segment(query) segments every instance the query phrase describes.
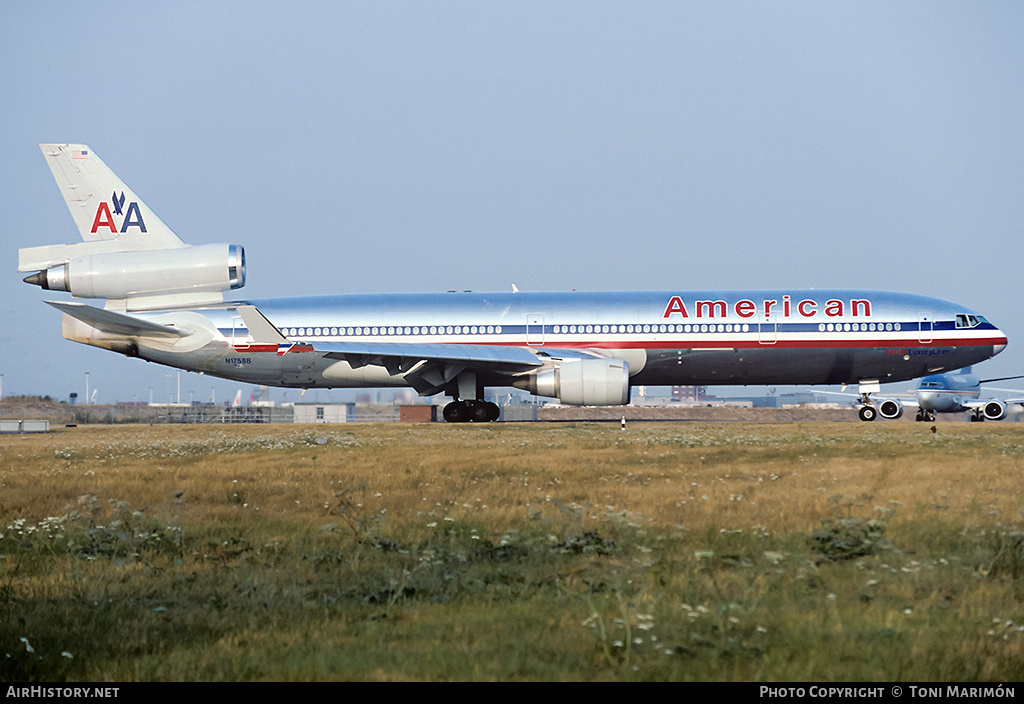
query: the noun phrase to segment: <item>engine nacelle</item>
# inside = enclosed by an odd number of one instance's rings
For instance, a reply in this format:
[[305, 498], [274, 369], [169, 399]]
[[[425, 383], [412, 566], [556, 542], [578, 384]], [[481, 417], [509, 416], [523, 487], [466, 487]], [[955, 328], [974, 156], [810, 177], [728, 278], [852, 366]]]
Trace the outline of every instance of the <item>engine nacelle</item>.
[[1000, 420], [1006, 417], [1007, 407], [1003, 401], [999, 400], [991, 400], [986, 402], [982, 409], [984, 417], [988, 420]]
[[629, 403], [629, 365], [625, 361], [613, 359], [581, 359], [563, 361], [557, 366], [539, 371], [515, 382], [514, 386], [539, 396], [554, 397], [564, 404], [582, 406], [624, 405]]
[[92, 254], [74, 258], [62, 265], [31, 275], [23, 280], [49, 290], [69, 291], [74, 297], [117, 299], [174, 294], [195, 294], [219, 292], [243, 287], [245, 282], [245, 266], [244, 249], [238, 245], [213, 244], [161, 250], [149, 250]]
[[887, 399], [878, 404], [878, 409], [879, 413], [883, 418], [890, 419], [897, 419], [901, 417], [903, 413], [903, 408], [902, 404], [895, 400], [891, 399]]

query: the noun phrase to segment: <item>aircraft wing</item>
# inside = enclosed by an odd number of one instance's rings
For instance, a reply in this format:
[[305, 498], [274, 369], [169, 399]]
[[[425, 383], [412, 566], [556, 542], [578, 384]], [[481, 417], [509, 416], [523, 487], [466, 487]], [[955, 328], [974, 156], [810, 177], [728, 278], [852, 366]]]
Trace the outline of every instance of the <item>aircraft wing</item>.
[[508, 346], [433, 344], [373, 343], [325, 343], [317, 342], [312, 345], [317, 352], [324, 352], [326, 357], [347, 361], [355, 368], [371, 364], [389, 367], [392, 363], [408, 368], [421, 361], [430, 361], [482, 366], [498, 371], [513, 372], [524, 371], [543, 365], [542, 361], [527, 349]]
[[544, 358], [566, 358], [595, 357], [599, 355], [585, 350], [564, 350], [558, 349], [532, 350], [528, 348], [498, 345], [360, 342], [319, 342], [311, 343], [289, 339], [254, 306], [243, 303], [235, 306], [248, 328], [250, 337], [256, 342], [281, 345], [296, 344], [311, 347], [328, 358], [347, 361], [353, 369], [369, 365], [384, 366], [392, 375], [406, 373], [421, 363], [426, 366], [437, 365], [459, 366], [459, 371], [469, 369], [479, 371], [512, 374], [545, 366]]
[[1002, 399], [1008, 403], [1024, 403], [1024, 391], [1013, 389], [1004, 389], [992, 387], [988, 387], [985, 391], [999, 391], [1004, 393], [1017, 394], [1019, 395], [1015, 397]]
[[151, 322], [105, 309], [101, 309], [81, 303], [57, 301], [46, 301], [46, 303], [66, 314], [75, 318], [100, 331], [111, 334], [144, 337], [167, 338], [173, 339], [192, 335], [190, 331], [180, 329]]
[[994, 398], [971, 400], [962, 402], [962, 405], [972, 409], [983, 409], [990, 401], [1001, 401], [1008, 405], [1012, 405], [1016, 404], [1020, 405], [1024, 405], [1024, 397], [1020, 397], [1018, 398]]

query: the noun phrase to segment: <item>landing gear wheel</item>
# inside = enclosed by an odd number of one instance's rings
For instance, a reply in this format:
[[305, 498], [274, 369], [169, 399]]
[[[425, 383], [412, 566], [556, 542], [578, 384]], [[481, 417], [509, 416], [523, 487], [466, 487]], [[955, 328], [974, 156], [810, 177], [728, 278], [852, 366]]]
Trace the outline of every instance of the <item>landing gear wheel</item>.
[[445, 422], [456, 423], [468, 422], [470, 419], [470, 409], [467, 404], [461, 401], [452, 401], [443, 408], [442, 414]]
[[877, 410], [871, 406], [866, 405], [861, 407], [858, 413], [859, 416], [862, 421], [874, 421], [877, 416]]
[[450, 423], [477, 422], [490, 422], [498, 420], [500, 413], [499, 405], [493, 403], [479, 400], [473, 401], [462, 401], [456, 400], [447, 404], [443, 409], [442, 414], [445, 421]]
[[500, 414], [500, 410], [497, 404], [478, 400], [469, 404], [469, 413], [470, 417], [473, 422], [490, 422], [498, 420]]
[[470, 406], [470, 416], [473, 422], [487, 422], [491, 420], [491, 411], [488, 403], [478, 401]]

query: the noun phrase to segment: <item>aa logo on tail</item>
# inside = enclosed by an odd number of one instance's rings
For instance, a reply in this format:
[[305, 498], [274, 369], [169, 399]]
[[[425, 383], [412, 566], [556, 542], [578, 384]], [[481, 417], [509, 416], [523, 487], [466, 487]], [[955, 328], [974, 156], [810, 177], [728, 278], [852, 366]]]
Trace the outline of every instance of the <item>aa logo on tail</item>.
[[[125, 195], [123, 191], [119, 194], [115, 191], [112, 195], [110, 204], [106, 202], [100, 202], [97, 208], [91, 228], [91, 233], [96, 234], [100, 228], [108, 228], [111, 234], [127, 233], [129, 227], [138, 227], [141, 233], [147, 232], [138, 203], [134, 201], [128, 203], [127, 212], [123, 211], [125, 200]], [[124, 216], [119, 229], [113, 215]], [[115, 209], [112, 214], [110, 205]]]

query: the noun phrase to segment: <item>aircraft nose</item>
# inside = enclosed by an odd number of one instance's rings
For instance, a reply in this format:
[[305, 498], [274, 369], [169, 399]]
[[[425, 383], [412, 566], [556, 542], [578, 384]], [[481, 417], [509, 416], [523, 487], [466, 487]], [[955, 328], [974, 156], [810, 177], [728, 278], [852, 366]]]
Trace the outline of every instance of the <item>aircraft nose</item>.
[[1006, 333], [997, 327], [995, 331], [997, 335], [995, 344], [993, 344], [993, 356], [994, 356], [1000, 353], [1006, 348], [1008, 341]]

